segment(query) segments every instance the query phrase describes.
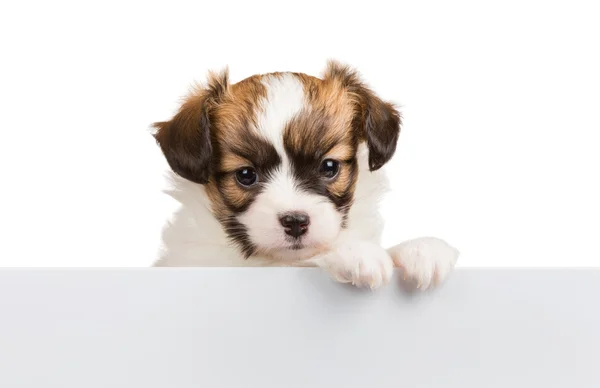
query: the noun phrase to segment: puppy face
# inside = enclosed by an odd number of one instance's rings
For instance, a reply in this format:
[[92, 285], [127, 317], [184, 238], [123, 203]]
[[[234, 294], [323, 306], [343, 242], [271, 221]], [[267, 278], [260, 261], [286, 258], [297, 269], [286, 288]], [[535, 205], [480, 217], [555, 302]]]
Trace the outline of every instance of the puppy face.
[[220, 74], [210, 74], [207, 87], [199, 88], [190, 95], [172, 120], [155, 124], [157, 131], [155, 136], [171, 168], [182, 177], [205, 186], [212, 205], [213, 214], [221, 223], [226, 233], [246, 257], [258, 254], [278, 259], [296, 260], [310, 257], [319, 251], [326, 250], [346, 225], [347, 215], [352, 205], [358, 174], [357, 150], [360, 143], [366, 143], [369, 150], [369, 167], [371, 171], [377, 170], [391, 158], [395, 150], [400, 128], [400, 116], [391, 104], [382, 101], [363, 85], [354, 71], [330, 61], [322, 79], [296, 73], [275, 73], [253, 76], [230, 86], [226, 71]]

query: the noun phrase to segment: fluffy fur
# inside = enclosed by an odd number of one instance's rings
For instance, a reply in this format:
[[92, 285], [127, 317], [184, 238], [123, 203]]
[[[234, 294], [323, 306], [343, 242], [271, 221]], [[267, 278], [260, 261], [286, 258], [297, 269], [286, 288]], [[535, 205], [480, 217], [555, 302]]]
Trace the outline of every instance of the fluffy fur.
[[335, 62], [329, 62], [321, 78], [295, 73], [273, 73], [253, 76], [231, 85], [227, 70], [217, 74], [211, 72], [207, 85], [193, 90], [170, 121], [155, 123], [155, 136], [172, 170], [169, 194], [183, 205], [163, 232], [163, 248], [156, 266], [319, 266], [328, 271], [335, 280], [375, 288], [388, 282], [395, 266], [404, 268], [405, 277], [412, 279], [423, 289], [442, 281], [454, 266], [459, 252], [438, 238], [424, 238], [408, 241], [386, 250], [379, 245], [383, 224], [378, 208], [379, 199], [389, 189], [383, 167], [395, 152], [401, 124], [400, 114], [394, 105], [381, 99], [362, 82], [354, 70]]

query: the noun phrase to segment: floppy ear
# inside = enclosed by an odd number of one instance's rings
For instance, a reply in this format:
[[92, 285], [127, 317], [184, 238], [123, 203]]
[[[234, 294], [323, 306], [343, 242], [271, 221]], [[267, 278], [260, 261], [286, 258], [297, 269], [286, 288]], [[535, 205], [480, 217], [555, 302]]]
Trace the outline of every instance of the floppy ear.
[[360, 141], [366, 141], [369, 152], [369, 167], [370, 171], [378, 170], [391, 159], [395, 152], [400, 131], [401, 123], [401, 116], [398, 110], [391, 103], [383, 101], [361, 81], [356, 71], [345, 65], [329, 60], [323, 79], [339, 83], [353, 95], [356, 105], [356, 110], [353, 125]]
[[153, 127], [157, 130], [154, 136], [172, 170], [182, 177], [196, 183], [203, 184], [208, 183], [211, 172], [212, 147], [211, 134], [210, 109], [217, 103], [219, 98], [228, 90], [228, 72], [226, 68], [219, 74], [209, 73], [208, 88], [198, 88], [188, 96], [176, 114], [170, 121], [153, 123]]

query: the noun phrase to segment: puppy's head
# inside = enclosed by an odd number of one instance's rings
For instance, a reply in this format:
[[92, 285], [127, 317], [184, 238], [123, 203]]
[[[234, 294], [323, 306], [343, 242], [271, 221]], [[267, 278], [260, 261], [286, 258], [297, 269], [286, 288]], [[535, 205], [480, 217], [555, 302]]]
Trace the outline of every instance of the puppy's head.
[[227, 70], [218, 74], [210, 73], [207, 85], [199, 88], [189, 95], [177, 113], [170, 121], [157, 123], [155, 136], [172, 170], [182, 177], [205, 186], [212, 205], [212, 211], [232, 241], [237, 244], [246, 257], [259, 254], [274, 258], [294, 260], [307, 258], [329, 246], [346, 224], [346, 217], [352, 205], [358, 173], [357, 147], [364, 142], [368, 150], [368, 164], [370, 172], [381, 168], [394, 154], [400, 129], [400, 117], [393, 105], [383, 101], [364, 85], [353, 70], [334, 62], [329, 62], [322, 79], [296, 73], [274, 73], [254, 76], [230, 85]]

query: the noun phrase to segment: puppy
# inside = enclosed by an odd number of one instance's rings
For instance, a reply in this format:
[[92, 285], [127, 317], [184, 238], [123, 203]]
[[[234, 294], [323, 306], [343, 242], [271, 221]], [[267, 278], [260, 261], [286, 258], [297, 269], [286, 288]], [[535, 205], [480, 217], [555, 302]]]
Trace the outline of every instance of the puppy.
[[181, 202], [182, 207], [163, 232], [163, 247], [156, 266], [318, 266], [327, 270], [334, 279], [361, 287], [377, 288], [390, 280], [395, 265], [404, 269], [404, 275], [423, 289], [443, 280], [454, 266], [459, 252], [441, 240], [427, 237], [408, 241], [386, 250], [379, 245], [383, 225], [377, 202], [388, 187], [383, 167], [395, 154], [402, 118], [394, 105], [381, 99], [366, 86], [354, 70], [337, 62], [329, 61], [321, 79], [300, 73], [284, 72], [255, 75], [234, 84], [230, 84], [227, 70], [209, 74], [207, 86], [195, 88], [171, 120], [154, 124], [154, 135], [172, 171], [170, 195]]

